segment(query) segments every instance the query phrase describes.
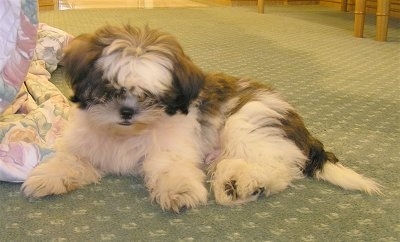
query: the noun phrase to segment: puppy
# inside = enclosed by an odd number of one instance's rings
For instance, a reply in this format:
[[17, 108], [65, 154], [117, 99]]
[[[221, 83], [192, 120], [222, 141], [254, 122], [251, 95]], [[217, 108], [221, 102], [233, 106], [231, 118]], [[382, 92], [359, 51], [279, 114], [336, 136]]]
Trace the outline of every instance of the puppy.
[[333, 153], [325, 151], [322, 143], [312, 136], [292, 106], [282, 99], [278, 93], [265, 83], [243, 78], [238, 78], [219, 73], [213, 74], [205, 73], [193, 63], [173, 36], [148, 27], [139, 28], [128, 25], [122, 27], [104, 26], [92, 34], [83, 34], [74, 39], [65, 54], [64, 60], [66, 73], [74, 93], [71, 99], [76, 105], [68, 126], [56, 149], [55, 155], [35, 168], [22, 185], [22, 191], [26, 196], [37, 198], [53, 194], [63, 194], [91, 183], [97, 183], [106, 174], [141, 175], [152, 199], [164, 209], [178, 212], [183, 208], [191, 208], [207, 203], [208, 192], [205, 185], [206, 174], [209, 173], [216, 202], [225, 205], [238, 204], [256, 200], [262, 193], [267, 196], [285, 190], [295, 179], [310, 177], [327, 181], [346, 189], [363, 191], [370, 194], [380, 192], [380, 185], [371, 179], [367, 178], [340, 164]]

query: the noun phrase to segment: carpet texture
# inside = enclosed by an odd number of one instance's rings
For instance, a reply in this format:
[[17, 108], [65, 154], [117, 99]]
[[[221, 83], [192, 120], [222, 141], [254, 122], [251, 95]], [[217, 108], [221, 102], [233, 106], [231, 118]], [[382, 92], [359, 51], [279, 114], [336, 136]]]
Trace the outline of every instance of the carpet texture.
[[[208, 205], [185, 211], [179, 214], [161, 211], [157, 204], [149, 202], [148, 194], [140, 178], [134, 177], [107, 177], [98, 184], [89, 186], [64, 196], [49, 197], [39, 200], [30, 200], [23, 197], [19, 192], [20, 184], [0, 183], [0, 241], [238, 241], [399, 241], [400, 234], [400, 20], [390, 19], [388, 43], [374, 41], [374, 16], [367, 17], [364, 39], [352, 37], [353, 15], [317, 6], [266, 6], [265, 15], [257, 14], [255, 6], [251, 7], [222, 7], [163, 9], [134, 9], [50, 11], [40, 13], [40, 21], [74, 34], [89, 32], [106, 23], [113, 24], [130, 23], [136, 25], [149, 25], [174, 34], [181, 42], [186, 51], [199, 66], [208, 71], [220, 71], [239, 76], [248, 76], [272, 83], [299, 111], [312, 133], [324, 142], [327, 149], [335, 152], [342, 162], [357, 171], [375, 179], [384, 185], [384, 196], [370, 196], [357, 192], [346, 191], [329, 184], [308, 179], [296, 181], [293, 186], [281, 193], [242, 206], [226, 207], [217, 205], [211, 195]], [[64, 82], [62, 67], [53, 74], [52, 81], [68, 95], [69, 91]]]

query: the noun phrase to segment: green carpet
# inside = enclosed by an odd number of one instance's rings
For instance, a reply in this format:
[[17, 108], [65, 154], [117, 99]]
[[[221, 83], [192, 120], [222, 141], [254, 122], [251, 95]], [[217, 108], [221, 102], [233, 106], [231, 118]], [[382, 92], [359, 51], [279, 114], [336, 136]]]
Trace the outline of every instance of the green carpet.
[[[308, 179], [297, 181], [292, 187], [277, 195], [244, 205], [232, 207], [218, 206], [210, 195], [209, 205], [175, 214], [161, 211], [157, 204], [150, 203], [147, 192], [140, 178], [130, 177], [107, 177], [99, 184], [89, 186], [64, 196], [58, 196], [37, 200], [26, 200], [19, 192], [20, 184], [0, 183], [0, 241], [244, 241], [400, 241], [400, 20], [390, 19], [388, 43], [374, 41], [374, 16], [367, 17], [364, 39], [352, 37], [353, 15], [317, 6], [266, 6], [265, 15], [257, 14], [255, 7], [224, 7], [169, 9], [138, 9], [59, 11], [42, 12], [39, 17], [41, 21], [75, 35], [92, 31], [105, 23], [113, 24], [130, 23], [136, 25], [149, 25], [169, 32], [177, 36], [187, 52], [197, 64], [205, 70], [221, 71], [235, 75], [248, 76], [272, 83], [302, 114], [310, 130], [347, 165], [368, 176], [375, 178], [385, 186], [384, 196], [370, 196], [355, 192], [346, 191], [329, 184]], [[67, 93], [60, 67], [53, 75], [52, 81]]]

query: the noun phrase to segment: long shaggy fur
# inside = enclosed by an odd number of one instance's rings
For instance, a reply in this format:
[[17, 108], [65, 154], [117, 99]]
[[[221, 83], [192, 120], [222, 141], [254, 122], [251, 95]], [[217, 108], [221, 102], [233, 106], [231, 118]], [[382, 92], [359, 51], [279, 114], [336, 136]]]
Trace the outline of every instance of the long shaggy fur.
[[206, 203], [208, 195], [205, 185], [206, 173], [210, 175], [215, 198], [218, 203], [226, 205], [242, 203], [255, 200], [262, 194], [268, 195], [277, 193], [288, 187], [296, 178], [311, 177], [327, 181], [347, 189], [363, 191], [367, 193], [380, 193], [380, 185], [342, 165], [333, 153], [325, 151], [323, 144], [311, 135], [292, 106], [282, 99], [279, 94], [266, 84], [249, 79], [232, 77], [221, 73], [204, 73], [193, 63], [173, 36], [147, 27], [142, 29], [127, 25], [123, 27], [104, 26], [92, 34], [83, 34], [74, 40], [65, 54], [64, 61], [67, 75], [74, 93], [71, 100], [77, 104], [68, 127], [58, 145], [54, 156], [34, 169], [22, 186], [23, 193], [31, 198], [68, 192], [88, 184], [98, 182], [105, 174], [137, 174], [142, 176], [150, 194], [151, 199], [159, 203], [162, 209], [178, 212], [182, 207], [191, 208]]

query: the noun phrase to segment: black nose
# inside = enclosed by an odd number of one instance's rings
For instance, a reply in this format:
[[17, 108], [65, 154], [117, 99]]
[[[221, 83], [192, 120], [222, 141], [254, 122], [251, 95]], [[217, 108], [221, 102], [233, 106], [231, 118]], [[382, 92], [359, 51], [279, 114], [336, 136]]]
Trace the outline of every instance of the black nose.
[[127, 107], [122, 107], [120, 110], [120, 115], [122, 119], [127, 120], [131, 119], [133, 116], [135, 112], [135, 110], [131, 108]]

